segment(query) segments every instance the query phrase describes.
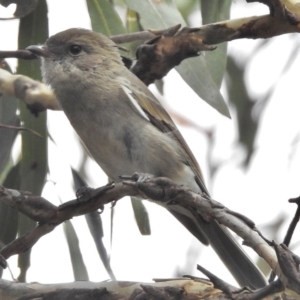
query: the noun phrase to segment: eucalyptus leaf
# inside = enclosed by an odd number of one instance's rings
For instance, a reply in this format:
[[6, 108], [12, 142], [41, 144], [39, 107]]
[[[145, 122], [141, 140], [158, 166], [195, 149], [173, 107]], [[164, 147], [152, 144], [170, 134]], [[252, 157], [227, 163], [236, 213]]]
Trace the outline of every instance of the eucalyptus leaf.
[[0, 0], [0, 4], [5, 7], [8, 7], [9, 5], [14, 3], [14, 0]]
[[25, 16], [32, 12], [37, 6], [38, 2], [38, 0], [0, 0], [0, 4], [4, 6], [5, 7], [7, 7], [12, 4], [16, 4], [17, 5], [16, 10], [14, 14], [15, 17], [20, 18]]
[[[201, 98], [218, 111], [225, 116], [230, 117], [229, 111], [225, 102], [206, 65], [204, 58], [200, 56], [192, 59], [188, 59], [182, 62], [176, 69], [181, 76], [186, 82]], [[177, 24], [181, 24], [183, 26], [187, 26], [179, 11], [172, 0], [163, 0], [159, 1], [145, 0], [141, 1], [129, 0], [125, 0], [125, 2], [129, 8], [139, 13], [141, 25], [145, 28], [160, 29], [168, 28]]]
[[[207, 24], [219, 22], [219, 21], [228, 20], [230, 16], [231, 0], [201, 0], [201, 10], [202, 20], [203, 24]], [[217, 49], [213, 51], [205, 53], [205, 58], [206, 64], [217, 86], [220, 88], [224, 75], [226, 69], [227, 57], [227, 43], [223, 43], [218, 45]]]
[[[206, 98], [202, 97], [207, 103], [218, 111], [218, 112], [227, 117], [231, 117], [227, 106], [220, 92], [210, 74], [206, 65], [204, 61], [204, 56], [195, 58], [191, 58], [182, 62], [176, 69], [184, 80], [188, 83], [191, 88], [200, 96], [204, 93]], [[199, 68], [194, 66], [199, 66], [199, 61], [202, 61], [201, 67], [201, 71], [199, 71]]]
[[100, 216], [98, 212], [96, 211], [95, 211], [85, 215], [86, 220], [91, 233], [95, 243], [96, 247], [101, 260], [106, 270], [109, 275], [111, 280], [116, 280], [116, 278], [114, 274], [110, 264], [110, 260], [105, 247], [102, 239], [103, 235], [103, 233], [102, 232], [102, 236], [97, 228], [102, 228], [102, 221]]
[[186, 21], [187, 25], [188, 23], [188, 19], [191, 13], [193, 13], [198, 7], [199, 9], [199, 0], [175, 0], [176, 5], [178, 8], [181, 14]]
[[151, 229], [149, 220], [149, 216], [146, 208], [141, 199], [135, 197], [131, 197], [131, 201], [134, 213], [135, 219], [141, 234], [144, 235], [150, 235], [151, 233]]
[[73, 269], [74, 279], [76, 281], [88, 281], [89, 279], [87, 270], [83, 260], [79, 245], [79, 241], [76, 233], [71, 221], [67, 220], [67, 221], [63, 223], [63, 227], [66, 238], [67, 239], [67, 243], [69, 247], [69, 251]]
[[14, 12], [14, 16], [20, 18], [21, 18], [27, 15], [33, 11], [34, 10], [35, 10], [38, 4], [38, 0], [15, 0], [15, 1], [17, 5], [16, 11]]
[[[17, 111], [18, 103], [16, 98], [9, 96], [0, 96], [0, 124], [14, 126], [20, 126], [20, 122], [17, 115]], [[0, 128], [0, 172], [1, 174], [5, 166], [9, 159], [13, 144], [18, 133], [18, 131], [14, 129], [4, 128]]]
[[256, 102], [251, 96], [247, 88], [245, 80], [245, 72], [246, 66], [238, 64], [234, 57], [229, 56], [228, 60], [226, 81], [229, 98], [231, 105], [235, 108], [238, 132], [238, 141], [243, 147], [246, 151], [246, 156], [243, 162], [244, 167], [248, 166], [255, 151], [255, 140], [258, 129], [259, 121], [259, 115], [255, 118], [253, 118], [253, 112]]
[[[17, 235], [18, 223], [18, 211], [15, 209], [9, 206], [2, 201], [0, 201], [0, 241], [2, 245], [6, 245], [15, 239]], [[4, 187], [18, 190], [20, 187], [20, 179], [19, 175], [20, 163], [12, 167], [9, 172], [3, 184]], [[1, 278], [3, 269], [0, 266], [0, 276]]]
[[[141, 29], [139, 22], [138, 14], [135, 11], [128, 9], [126, 15], [126, 26], [128, 33], [131, 33], [140, 31]], [[137, 42], [127, 43], [129, 44], [125, 47], [129, 50], [129, 57], [135, 57], [137, 47], [139, 46], [140, 42], [141, 41], [135, 41]]]
[[126, 30], [122, 22], [111, 1], [105, 0], [86, 0], [87, 5], [92, 25], [92, 29], [97, 32], [99, 32], [107, 36], [118, 35], [116, 34], [126, 33]]
[[[43, 138], [38, 137], [30, 132], [22, 132], [22, 158], [20, 168], [20, 188], [31, 192], [36, 195], [41, 195], [45, 180], [47, 169], [47, 139], [46, 112], [40, 113], [37, 118], [30, 113], [24, 103], [19, 102], [20, 114], [20, 118], [24, 126], [38, 132]], [[20, 20], [19, 27], [18, 49], [24, 49], [30, 45], [39, 44], [43, 43], [48, 37], [48, 30], [47, 7], [46, 0], [39, 0], [37, 7], [34, 11]], [[41, 79], [40, 69], [40, 65], [38, 61], [30, 61], [20, 60], [18, 66], [17, 73], [29, 76], [34, 79]], [[26, 273], [30, 263], [30, 251], [20, 254], [18, 263], [21, 271], [18, 280], [23, 282], [26, 278]], [[36, 226], [35, 222], [22, 214], [19, 214], [19, 235], [21, 236], [25, 234]]]
[[[101, 260], [105, 268], [111, 279], [112, 280], [116, 280], [116, 278], [110, 265], [110, 261], [104, 244], [102, 239], [103, 237], [103, 229], [101, 217], [97, 211], [95, 211], [85, 215], [86, 221], [88, 225], [90, 232], [92, 236]], [[74, 183], [76, 190], [85, 186], [87, 186], [86, 182], [85, 182], [77, 171], [72, 168], [72, 172]]]
[[[1, 95], [0, 93], [0, 125], [20, 126], [20, 122], [18, 116], [17, 117], [18, 99], [11, 96]], [[0, 180], [4, 179], [6, 174], [3, 172], [4, 168], [7, 169], [8, 162], [12, 148], [13, 144], [18, 133], [18, 131], [14, 129], [0, 128], [0, 142], [1, 140], [0, 147]], [[2, 63], [3, 68], [7, 71], [12, 72], [9, 66], [4, 59]]]
[[125, 2], [130, 9], [135, 11], [139, 13], [140, 17], [140, 21], [144, 28], [149, 29], [155, 29], [160, 30], [166, 28], [171, 27], [177, 24], [182, 24], [180, 25], [185, 26], [186, 24], [182, 16], [173, 1], [174, 0], [163, 0], [157, 1], [147, 0], [141, 1], [129, 0], [125, 0]]

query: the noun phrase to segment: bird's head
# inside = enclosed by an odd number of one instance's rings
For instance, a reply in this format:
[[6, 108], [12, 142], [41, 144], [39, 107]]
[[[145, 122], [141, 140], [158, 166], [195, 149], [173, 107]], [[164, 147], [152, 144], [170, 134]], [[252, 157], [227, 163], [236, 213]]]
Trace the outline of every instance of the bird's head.
[[113, 72], [117, 65], [118, 66], [123, 65], [121, 58], [116, 45], [108, 38], [103, 35], [86, 29], [73, 28], [58, 33], [52, 36], [42, 45], [37, 46], [35, 45], [26, 48], [37, 56], [42, 58], [42, 74], [45, 82], [54, 86], [58, 79], [61, 82], [72, 79], [77, 80], [84, 80], [85, 77], [89, 77], [96, 73], [103, 71], [103, 70]]

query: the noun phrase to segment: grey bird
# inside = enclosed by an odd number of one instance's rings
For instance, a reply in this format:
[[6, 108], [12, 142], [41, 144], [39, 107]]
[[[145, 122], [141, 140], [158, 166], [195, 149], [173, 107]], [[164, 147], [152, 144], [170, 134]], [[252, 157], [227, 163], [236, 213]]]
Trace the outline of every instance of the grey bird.
[[[111, 180], [118, 182], [123, 174], [148, 173], [157, 177], [161, 176], [170, 178], [177, 183], [185, 185], [196, 192], [209, 194], [204, 182], [202, 174], [195, 158], [173, 121], [157, 99], [141, 81], [125, 67], [116, 45], [108, 38], [100, 34], [84, 29], [69, 29], [50, 37], [43, 46], [29, 46], [27, 49], [42, 58], [42, 80], [52, 88], [70, 122], [95, 160]], [[258, 288], [265, 285], [265, 278], [245, 253], [226, 228], [214, 220], [208, 223], [204, 221], [199, 212], [200, 223], [189, 211], [178, 206], [169, 206], [168, 210], [199, 240], [204, 244], [211, 245], [241, 286], [248, 286], [252, 288]]]

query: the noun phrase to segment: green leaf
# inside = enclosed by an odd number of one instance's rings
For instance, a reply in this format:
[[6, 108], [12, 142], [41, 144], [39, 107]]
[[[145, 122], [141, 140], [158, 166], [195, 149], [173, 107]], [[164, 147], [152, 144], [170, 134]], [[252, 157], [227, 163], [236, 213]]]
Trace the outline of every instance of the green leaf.
[[[186, 82], [201, 98], [218, 111], [225, 116], [230, 117], [229, 111], [225, 102], [206, 65], [205, 60], [202, 56], [185, 60], [176, 69], [181, 76]], [[186, 25], [185, 22], [177, 8], [172, 0], [163, 0], [159, 1], [145, 0], [141, 1], [129, 0], [125, 0], [125, 1], [129, 8], [139, 13], [141, 23], [144, 28], [159, 29], [168, 28], [177, 24]]]
[[201, 0], [201, 7], [202, 23], [205, 24], [213, 23], [225, 20], [228, 20], [230, 15], [230, 10], [232, 1], [230, 0]]
[[67, 243], [69, 247], [69, 251], [72, 264], [74, 277], [75, 281], [88, 281], [89, 279], [87, 270], [83, 260], [79, 245], [79, 241], [77, 235], [73, 226], [71, 222], [69, 220], [65, 222], [64, 221], [63, 226], [64, 231], [67, 241]]
[[135, 197], [131, 197], [131, 201], [134, 213], [135, 219], [141, 234], [144, 235], [149, 235], [151, 234], [151, 230], [148, 213], [146, 208], [143, 203], [141, 199]]
[[[111, 279], [112, 280], [116, 280], [116, 278], [110, 265], [110, 261], [105, 247], [102, 239], [103, 237], [103, 229], [101, 217], [97, 211], [95, 211], [85, 215], [86, 220], [91, 234], [93, 238], [95, 244], [99, 255], [102, 262], [105, 268]], [[74, 183], [76, 190], [87, 185], [78, 172], [73, 169], [72, 168], [72, 172]], [[74, 263], [76, 262], [75, 260]]]
[[[210, 74], [206, 65], [204, 61], [204, 56], [195, 58], [191, 58], [182, 62], [176, 69], [182, 77], [197, 94], [211, 106], [223, 115], [230, 118], [230, 114], [227, 106], [220, 92]], [[199, 66], [199, 60], [202, 61], [201, 66]], [[201, 68], [201, 71], [198, 69]], [[206, 94], [203, 96], [201, 95]]]
[[[6, 245], [15, 239], [17, 235], [18, 223], [18, 211], [9, 206], [2, 201], [0, 201], [0, 244], [1, 242], [0, 249], [4, 245]], [[20, 187], [20, 179], [19, 174], [20, 162], [18, 164], [11, 168], [3, 184], [6, 188], [17, 189], [17, 191]], [[3, 269], [0, 266], [0, 276], [1, 278]]]
[[247, 153], [242, 162], [242, 167], [248, 168], [255, 152], [255, 143], [262, 115], [266, 107], [267, 100], [271, 97], [273, 90], [272, 88], [266, 93], [264, 97], [261, 96], [259, 110], [257, 108], [257, 99], [251, 96], [246, 83], [245, 76], [246, 64], [242, 65], [238, 62], [234, 56], [228, 56], [227, 72], [226, 81], [230, 104], [235, 108], [236, 114], [235, 120], [237, 121], [238, 142]]
[[[7, 125], [16, 126], [20, 126], [20, 122], [18, 117], [16, 113], [17, 111], [18, 103], [16, 98], [8, 96], [0, 96], [0, 124]], [[0, 172], [1, 174], [8, 161], [12, 148], [13, 144], [18, 133], [18, 130], [2, 128], [0, 128]]]
[[141, 19], [140, 21], [144, 28], [158, 29], [162, 29], [170, 27], [180, 23], [184, 27], [186, 24], [184, 20], [179, 11], [172, 0], [162, 0], [158, 1], [148, 0], [139, 1], [133, 0], [125, 0], [125, 2], [130, 9], [135, 11], [139, 13]]
[[[9, 160], [13, 144], [18, 133], [18, 130], [10, 129], [0, 128], [0, 142], [1, 140], [0, 147], [0, 182], [5, 178], [6, 172], [3, 172], [4, 168], [9, 170], [9, 164], [10, 164]], [[20, 126], [20, 121], [17, 115], [18, 102], [17, 98], [9, 96], [0, 95], [0, 124], [14, 126]], [[3, 60], [4, 69], [11, 72], [9, 65]]]
[[139, 23], [139, 19], [138, 15], [135, 11], [128, 9], [126, 15], [126, 26], [127, 30], [129, 33], [136, 32], [140, 30], [141, 30], [140, 24]]
[[[47, 168], [47, 139], [46, 116], [46, 112], [41, 113], [36, 117], [31, 114], [23, 103], [20, 102], [20, 118], [24, 126], [38, 132], [44, 138], [41, 138], [29, 132], [22, 132], [22, 157], [20, 169], [20, 176], [21, 182], [19, 187], [23, 190], [28, 190], [36, 195], [40, 195], [44, 185]], [[18, 45], [19, 49], [24, 49], [28, 46], [31, 45], [44, 43], [48, 36], [48, 30], [47, 7], [46, 0], [39, 0], [36, 10], [20, 20]], [[39, 61], [31, 61], [19, 60], [17, 73], [23, 74], [35, 79], [41, 79]], [[30, 251], [19, 255], [19, 266], [21, 270], [19, 281], [25, 281], [27, 270], [30, 264]], [[19, 235], [23, 235], [36, 226], [35, 222], [22, 214], [19, 214]]]
[[87, 5], [92, 25], [93, 31], [99, 32], [107, 36], [115, 35], [119, 34], [126, 33], [126, 30], [120, 18], [113, 5], [110, 1], [106, 0], [86, 0]]
[[[127, 10], [126, 19], [126, 26], [128, 33], [131, 33], [141, 31], [141, 27], [140, 27], [138, 15], [135, 11], [129, 9]], [[126, 44], [126, 48], [129, 50], [129, 54], [126, 54], [126, 57], [127, 56], [135, 58], [136, 55], [136, 51], [137, 47], [142, 43], [139, 41], [135, 41], [137, 42], [134, 42]]]
[[[225, 20], [228, 20], [230, 16], [231, 0], [201, 0], [201, 12], [202, 16], [203, 24], [207, 24], [214, 23]], [[217, 49], [213, 51], [205, 53], [205, 58], [206, 64], [217, 86], [220, 88], [224, 75], [226, 69], [227, 59], [227, 43], [223, 43], [218, 45]]]
[[199, 8], [199, 1], [197, 0], [175, 0], [175, 3], [178, 8], [178, 9], [188, 25], [188, 19], [191, 13], [192, 13], [197, 9]]
[[95, 211], [85, 215], [86, 220], [91, 233], [95, 243], [98, 253], [103, 264], [105, 268], [111, 279], [112, 280], [116, 280], [116, 278], [111, 267], [109, 258], [105, 247], [103, 241], [103, 232], [101, 236], [101, 234], [98, 228], [102, 228], [102, 221], [100, 216], [98, 212], [96, 211]]
[[0, 4], [6, 7], [7, 7], [11, 4], [15, 4], [17, 5], [16, 10], [14, 14], [14, 16], [19, 18], [23, 17], [33, 11], [36, 7], [38, 3], [38, 0], [0, 0]]

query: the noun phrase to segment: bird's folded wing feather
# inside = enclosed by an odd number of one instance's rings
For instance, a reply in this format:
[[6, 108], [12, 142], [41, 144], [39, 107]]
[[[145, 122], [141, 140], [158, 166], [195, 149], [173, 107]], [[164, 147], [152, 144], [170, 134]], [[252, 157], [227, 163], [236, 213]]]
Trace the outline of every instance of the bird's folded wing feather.
[[128, 86], [124, 92], [131, 102], [136, 101], [135, 106], [138, 105], [146, 115], [151, 123], [158, 129], [162, 132], [167, 133], [172, 136], [173, 139], [177, 141], [181, 148], [184, 159], [184, 163], [190, 166], [193, 171], [195, 175], [195, 179], [201, 190], [203, 192], [209, 195], [209, 193], [205, 185], [202, 173], [200, 168], [192, 152], [171, 118], [167, 112], [156, 98], [148, 89], [145, 85], [141, 87], [139, 80], [128, 70], [127, 78], [129, 77], [130, 84], [134, 87], [134, 91]]

